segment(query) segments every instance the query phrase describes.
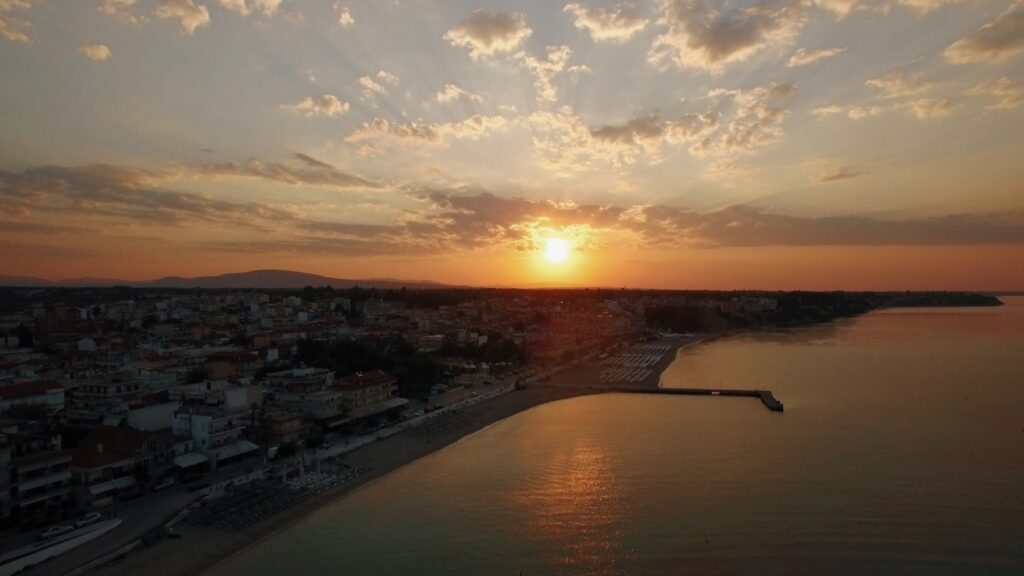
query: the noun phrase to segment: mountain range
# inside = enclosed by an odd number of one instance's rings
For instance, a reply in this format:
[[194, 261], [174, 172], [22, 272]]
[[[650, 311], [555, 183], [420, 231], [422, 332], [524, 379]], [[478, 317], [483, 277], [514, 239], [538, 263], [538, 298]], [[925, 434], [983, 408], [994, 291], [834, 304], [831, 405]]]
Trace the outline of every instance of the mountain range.
[[449, 288], [453, 286], [430, 281], [418, 280], [413, 281], [387, 278], [353, 279], [336, 278], [307, 273], [283, 270], [253, 270], [253, 271], [187, 278], [188, 277], [170, 276], [148, 281], [130, 281], [90, 277], [60, 280], [48, 280], [30, 277], [4, 276], [0, 274], [0, 286], [29, 287], [98, 287], [121, 286], [159, 288], [194, 288], [213, 289], [218, 288], [241, 289], [300, 289], [307, 286], [321, 287], [348, 288], [358, 285], [365, 288], [394, 289], [405, 287], [412, 289], [426, 289]]

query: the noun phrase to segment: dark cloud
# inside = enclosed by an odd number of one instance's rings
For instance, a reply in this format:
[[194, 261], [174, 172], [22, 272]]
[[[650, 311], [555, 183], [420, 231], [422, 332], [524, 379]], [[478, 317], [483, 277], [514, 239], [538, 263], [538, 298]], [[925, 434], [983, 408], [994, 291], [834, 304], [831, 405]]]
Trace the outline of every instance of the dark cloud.
[[756, 2], [730, 5], [704, 0], [661, 0], [663, 15], [659, 23], [668, 29], [654, 40], [647, 58], [653, 63], [671, 62], [682, 68], [698, 68], [717, 72], [727, 63], [743, 60], [773, 45], [781, 45], [790, 39], [802, 25], [804, 18], [802, 3], [789, 0], [761, 0]]
[[302, 153], [295, 153], [294, 157], [309, 166], [313, 168], [334, 169], [332, 165], [328, 164], [310, 156]]
[[863, 175], [863, 171], [854, 169], [849, 167], [841, 166], [819, 177], [818, 182], [824, 183], [838, 181], [853, 179]]
[[22, 256], [30, 256], [47, 259], [75, 259], [96, 256], [97, 252], [89, 249], [63, 246], [55, 246], [34, 242], [17, 242], [0, 240], [0, 253], [9, 254], [16, 254]]
[[996, 19], [954, 43], [945, 50], [947, 60], [956, 64], [969, 64], [978, 63], [989, 64], [1001, 62], [1014, 55], [1024, 51], [1024, 1], [1018, 0]]
[[[208, 249], [246, 253], [325, 253], [354, 256], [446, 254], [488, 249], [525, 251], [534, 249], [539, 234], [546, 230], [582, 229], [588, 247], [700, 248], [762, 246], [1024, 244], [1024, 214], [994, 215], [953, 215], [940, 218], [909, 220], [888, 220], [856, 215], [817, 218], [779, 214], [748, 206], [734, 206], [709, 213], [662, 205], [632, 206], [576, 203], [518, 197], [502, 197], [480, 189], [418, 189], [407, 192], [419, 204], [395, 221], [370, 224], [311, 218], [278, 206], [249, 202], [229, 202], [192, 193], [159, 189], [151, 184], [164, 176], [153, 171], [104, 165], [76, 168], [45, 166], [17, 172], [0, 171], [0, 200], [22, 202], [32, 213], [107, 217], [130, 224], [203, 227], [243, 233], [240, 240], [204, 245]], [[104, 233], [71, 226], [6, 219], [0, 221], [0, 231], [15, 234]], [[855, 177], [858, 171], [843, 167], [822, 178], [823, 182]], [[627, 130], [614, 138], [636, 138], [634, 131]]]
[[485, 10], [476, 10], [473, 15], [448, 30], [444, 36], [452, 45], [470, 48], [470, 57], [475, 60], [501, 52], [510, 52], [520, 45], [533, 32], [526, 24], [525, 13], [513, 11], [491, 14]]
[[81, 167], [42, 166], [18, 172], [0, 171], [0, 198], [23, 207], [26, 211], [53, 212], [120, 217], [130, 221], [141, 221], [165, 225], [181, 225], [189, 223], [231, 224], [242, 227], [255, 228], [269, 221], [287, 221], [293, 218], [293, 213], [280, 208], [258, 203], [235, 203], [191, 193], [161, 189], [153, 184], [167, 175], [160, 172], [102, 164]]
[[576, 3], [567, 4], [562, 11], [575, 15], [575, 26], [580, 29], [586, 29], [594, 41], [624, 42], [644, 28], [648, 21], [633, 2], [623, 2], [614, 6], [600, 7], [589, 7], [585, 5]]
[[358, 187], [369, 188], [379, 188], [379, 184], [352, 174], [339, 170], [328, 164], [304, 154], [299, 153], [293, 156], [302, 163], [300, 167], [276, 162], [268, 162], [252, 159], [242, 162], [232, 162], [210, 163], [183, 167], [186, 171], [207, 176], [235, 176], [259, 178], [294, 185], [307, 185], [344, 188]]
[[776, 214], [745, 206], [734, 206], [726, 209], [704, 214], [666, 207], [649, 207], [643, 210], [645, 220], [631, 223], [630, 227], [655, 244], [673, 244], [672, 238], [683, 238], [693, 246], [707, 247], [804, 246], [835, 245], [945, 245], [986, 244], [1024, 244], [1024, 215], [957, 215], [921, 220], [883, 220], [865, 216], [803, 217]]
[[0, 233], [28, 234], [43, 235], [54, 235], [71, 234], [89, 232], [86, 228], [75, 226], [67, 226], [36, 222], [14, 221], [0, 221]]

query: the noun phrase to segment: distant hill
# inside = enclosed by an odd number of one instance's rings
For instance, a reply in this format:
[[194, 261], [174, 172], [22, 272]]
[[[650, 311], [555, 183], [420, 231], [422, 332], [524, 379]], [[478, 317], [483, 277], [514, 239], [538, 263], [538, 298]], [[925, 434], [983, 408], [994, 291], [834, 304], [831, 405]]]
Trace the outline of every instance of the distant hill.
[[452, 286], [435, 282], [420, 280], [412, 281], [396, 279], [344, 279], [284, 270], [255, 270], [253, 271], [191, 278], [170, 276], [150, 281], [127, 281], [112, 279], [102, 279], [86, 278], [51, 281], [37, 278], [0, 276], [0, 286], [31, 287], [83, 287], [88, 286], [99, 287], [116, 285], [138, 287], [174, 288], [291, 289], [299, 289], [308, 286], [320, 287], [328, 285], [335, 288], [349, 288], [356, 285], [367, 288], [394, 289], [405, 287], [412, 289], [448, 288]]

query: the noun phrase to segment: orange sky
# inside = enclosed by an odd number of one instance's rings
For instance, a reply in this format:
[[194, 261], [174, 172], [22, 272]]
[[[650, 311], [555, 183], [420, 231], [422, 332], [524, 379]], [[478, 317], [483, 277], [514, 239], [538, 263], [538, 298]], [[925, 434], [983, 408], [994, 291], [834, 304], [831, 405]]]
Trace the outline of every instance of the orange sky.
[[[279, 268], [347, 278], [391, 277], [473, 285], [589, 285], [673, 288], [938, 289], [1024, 290], [1024, 130], [1024, 3], [1019, 0], [780, 0], [530, 3], [500, 0], [424, 2], [421, 9], [377, 1], [328, 2], [176, 0], [59, 3], [23, 0], [0, 3], [0, 65], [6, 80], [0, 95], [0, 275], [54, 279], [89, 276], [135, 280]], [[556, 266], [539, 256], [553, 237], [572, 245], [570, 258]]]

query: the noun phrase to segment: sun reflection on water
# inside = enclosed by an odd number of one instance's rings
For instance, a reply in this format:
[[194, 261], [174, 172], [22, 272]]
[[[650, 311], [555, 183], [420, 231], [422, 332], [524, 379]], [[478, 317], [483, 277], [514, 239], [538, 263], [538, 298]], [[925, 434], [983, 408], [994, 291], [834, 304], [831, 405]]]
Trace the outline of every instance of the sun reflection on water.
[[578, 570], [580, 574], [599, 575], [615, 573], [616, 566], [633, 555], [624, 548], [622, 521], [627, 511], [620, 483], [616, 476], [622, 470], [599, 444], [585, 438], [579, 438], [568, 452], [558, 455], [542, 467], [543, 473], [513, 495], [514, 501], [524, 508], [527, 532], [530, 538], [556, 549], [557, 565]]

